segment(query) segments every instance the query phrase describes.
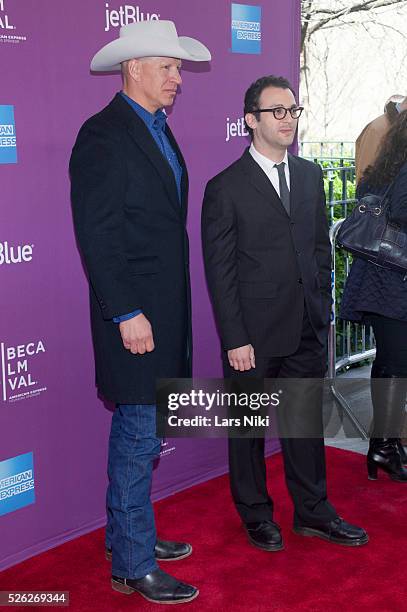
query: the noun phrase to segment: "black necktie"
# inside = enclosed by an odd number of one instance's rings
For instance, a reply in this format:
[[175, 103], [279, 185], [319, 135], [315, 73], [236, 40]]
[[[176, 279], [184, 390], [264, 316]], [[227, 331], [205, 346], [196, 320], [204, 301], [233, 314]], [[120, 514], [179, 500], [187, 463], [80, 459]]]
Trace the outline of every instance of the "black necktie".
[[288, 215], [290, 215], [290, 194], [286, 180], [285, 173], [285, 162], [281, 162], [280, 164], [274, 164], [277, 169], [279, 180], [279, 184], [280, 198], [283, 205]]

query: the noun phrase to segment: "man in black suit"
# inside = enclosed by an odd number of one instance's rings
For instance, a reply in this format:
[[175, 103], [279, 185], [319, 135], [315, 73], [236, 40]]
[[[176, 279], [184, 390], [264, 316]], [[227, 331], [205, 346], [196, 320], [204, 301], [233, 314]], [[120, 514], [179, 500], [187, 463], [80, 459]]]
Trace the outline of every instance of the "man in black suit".
[[105, 109], [85, 122], [80, 131], [71, 158], [72, 199], [75, 229], [90, 283], [91, 319], [96, 365], [96, 382], [101, 395], [116, 404], [109, 442], [109, 485], [107, 496], [106, 554], [112, 561], [112, 585], [115, 590], [126, 593], [138, 592], [150, 601], [161, 603], [181, 603], [191, 601], [199, 594], [196, 588], [178, 581], [158, 567], [157, 560], [173, 560], [187, 557], [193, 551], [189, 544], [157, 541], [150, 495], [153, 462], [159, 454], [160, 442], [156, 434], [156, 379], [190, 376], [192, 355], [188, 240], [186, 226], [188, 179], [184, 159], [168, 125], [163, 108], [173, 104], [180, 81], [181, 60], [206, 61], [211, 58], [208, 49], [197, 40], [178, 36], [174, 24], [169, 21], [145, 21], [122, 27], [119, 38], [102, 48], [92, 60], [91, 69], [95, 71], [122, 71], [123, 89]]
[[[327, 360], [326, 350], [331, 300], [331, 256], [321, 167], [288, 153], [287, 148], [293, 142], [302, 108], [297, 105], [294, 92], [287, 79], [267, 75], [252, 84], [245, 96], [245, 122], [253, 142], [241, 158], [210, 181], [205, 192], [202, 217], [203, 250], [208, 283], [224, 351], [224, 377], [289, 378], [323, 379]], [[297, 430], [289, 437], [281, 439], [287, 485], [294, 503], [294, 531], [302, 535], [319, 537], [329, 541], [352, 546], [364, 544], [369, 540], [365, 531], [342, 520], [327, 499], [323, 438], [299, 438]], [[264, 453], [264, 438], [229, 438], [229, 462], [232, 496], [251, 543], [264, 550], [274, 551], [283, 548], [280, 528], [273, 520], [273, 503], [267, 492]], [[321, 422], [321, 402], [305, 407], [314, 423]]]

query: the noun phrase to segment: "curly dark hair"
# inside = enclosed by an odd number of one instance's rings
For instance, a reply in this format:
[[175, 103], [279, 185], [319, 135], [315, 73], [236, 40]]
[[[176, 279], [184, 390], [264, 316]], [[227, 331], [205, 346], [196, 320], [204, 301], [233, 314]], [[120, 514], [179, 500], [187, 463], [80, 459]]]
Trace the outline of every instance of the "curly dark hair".
[[362, 180], [368, 182], [369, 185], [378, 187], [388, 185], [397, 175], [403, 164], [407, 162], [407, 110], [401, 112], [392, 125], [382, 141], [379, 154], [375, 162], [371, 165], [367, 167], [362, 177]]

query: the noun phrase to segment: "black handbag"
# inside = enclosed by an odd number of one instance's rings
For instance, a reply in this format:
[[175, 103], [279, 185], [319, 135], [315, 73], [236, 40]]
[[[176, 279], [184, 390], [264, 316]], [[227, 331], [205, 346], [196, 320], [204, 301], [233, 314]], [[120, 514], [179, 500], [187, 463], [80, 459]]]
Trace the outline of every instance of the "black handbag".
[[354, 255], [381, 267], [394, 270], [405, 274], [407, 270], [407, 235], [403, 228], [391, 221], [391, 204], [388, 195], [393, 184], [392, 182], [382, 197], [372, 194], [367, 194], [358, 201], [351, 215], [344, 220], [337, 234], [337, 244]]

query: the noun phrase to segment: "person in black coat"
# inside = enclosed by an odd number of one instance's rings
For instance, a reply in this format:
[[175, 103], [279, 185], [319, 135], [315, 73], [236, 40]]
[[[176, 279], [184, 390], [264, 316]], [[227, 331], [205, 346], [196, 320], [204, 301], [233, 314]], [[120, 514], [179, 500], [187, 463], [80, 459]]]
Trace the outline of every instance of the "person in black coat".
[[[376, 342], [376, 355], [371, 372], [371, 389], [374, 423], [367, 459], [369, 479], [377, 479], [378, 468], [384, 470], [394, 480], [407, 483], [407, 471], [403, 466], [407, 459], [400, 437], [405, 416], [405, 406], [407, 387], [407, 275], [399, 272], [384, 268], [362, 259], [355, 257], [343, 293], [340, 315], [343, 319], [372, 325]], [[380, 153], [375, 163], [367, 168], [357, 188], [357, 197], [361, 198], [368, 193], [383, 196], [389, 186], [390, 220], [407, 231], [407, 111], [402, 111], [382, 142]]]
[[157, 560], [173, 560], [187, 557], [193, 551], [189, 544], [157, 540], [150, 494], [153, 464], [159, 454], [161, 442], [156, 433], [156, 379], [190, 376], [192, 351], [188, 240], [186, 229], [188, 178], [185, 163], [162, 109], [173, 104], [180, 81], [181, 60], [206, 61], [210, 59], [209, 50], [197, 40], [178, 36], [173, 22], [161, 20], [135, 23], [121, 28], [119, 38], [102, 48], [92, 60], [91, 69], [99, 72], [122, 70], [123, 88], [106, 108], [86, 121], [79, 132], [70, 161], [74, 225], [90, 284], [91, 320], [96, 366], [96, 382], [101, 395], [116, 404], [109, 442], [106, 547], [107, 557], [112, 559], [112, 588], [123, 593], [138, 592], [150, 601], [161, 603], [182, 603], [190, 601], [198, 595], [198, 589], [177, 580], [158, 567]]
[[[324, 379], [327, 363], [327, 339], [331, 301], [331, 253], [321, 168], [313, 163], [289, 154], [286, 148], [293, 143], [301, 110], [296, 103], [294, 91], [286, 79], [271, 75], [259, 79], [250, 86], [245, 95], [245, 121], [252, 137], [252, 144], [239, 159], [209, 182], [205, 192], [202, 215], [202, 236], [206, 274], [223, 348], [224, 374], [242, 381], [248, 378], [279, 378]], [[368, 540], [367, 532], [341, 519], [327, 498], [324, 447], [321, 428], [308, 437], [301, 435], [306, 427], [302, 426], [281, 439], [287, 484], [294, 503], [294, 531], [300, 535], [320, 537], [328, 541], [353, 546], [365, 544]], [[275, 551], [283, 547], [280, 529], [273, 520], [273, 504], [267, 489], [263, 437], [229, 437], [229, 471], [233, 498], [251, 543], [262, 550]], [[302, 396], [299, 402], [287, 403], [287, 425], [293, 424], [294, 403], [298, 422], [322, 422], [322, 406], [319, 400], [304, 403]]]

